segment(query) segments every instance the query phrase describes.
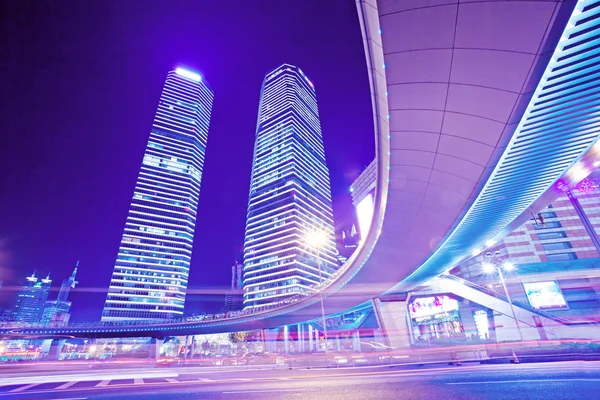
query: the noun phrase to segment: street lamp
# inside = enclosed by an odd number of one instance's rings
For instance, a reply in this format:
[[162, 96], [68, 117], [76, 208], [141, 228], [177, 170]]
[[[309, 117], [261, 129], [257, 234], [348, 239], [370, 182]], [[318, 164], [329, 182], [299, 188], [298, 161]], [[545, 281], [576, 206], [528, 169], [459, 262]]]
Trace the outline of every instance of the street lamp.
[[485, 261], [482, 265], [484, 272], [488, 273], [492, 273], [497, 270], [501, 282], [510, 307], [521, 341], [524, 341], [524, 339], [514, 308], [509, 292], [507, 288], [503, 272], [502, 271], [510, 272], [515, 270], [515, 266], [510, 261], [506, 261], [501, 264], [498, 258], [498, 252], [495, 252], [492, 256], [492, 252], [488, 252], [485, 257], [490, 261]]
[[[325, 231], [319, 230], [309, 232], [306, 236], [306, 243], [308, 247], [314, 249], [317, 257], [317, 264], [319, 275], [319, 286], [323, 285], [322, 284], [322, 274], [321, 267], [320, 252], [321, 248], [325, 246], [327, 239], [327, 235]], [[321, 313], [325, 345], [325, 351], [327, 354], [328, 348], [328, 343], [327, 330], [324, 307], [323, 293], [322, 286], [319, 291], [320, 293]]]

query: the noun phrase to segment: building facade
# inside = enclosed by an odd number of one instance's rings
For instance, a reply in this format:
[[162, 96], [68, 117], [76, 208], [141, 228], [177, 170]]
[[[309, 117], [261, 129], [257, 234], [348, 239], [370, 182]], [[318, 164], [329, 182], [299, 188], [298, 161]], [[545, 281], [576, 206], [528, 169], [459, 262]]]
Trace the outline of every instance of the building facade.
[[43, 314], [45, 305], [49, 294], [52, 280], [49, 279], [49, 276], [44, 279], [38, 279], [33, 273], [32, 276], [26, 278], [27, 281], [17, 296], [16, 302], [13, 314], [13, 320], [17, 322], [36, 323], [40, 322]]
[[242, 284], [243, 278], [243, 264], [236, 261], [232, 267], [232, 277], [231, 286], [230, 290], [226, 293], [225, 298], [225, 311], [235, 311], [243, 309], [243, 288]]
[[350, 190], [353, 204], [354, 205], [359, 226], [359, 237], [364, 238], [370, 227], [374, 211], [374, 198], [376, 182], [376, 160], [373, 160], [363, 171], [350, 186]]
[[485, 260], [486, 252], [498, 253], [501, 258], [509, 260], [516, 265], [521, 265], [551, 262], [563, 262], [600, 257], [599, 250], [596, 246], [600, 229], [600, 191], [592, 191], [588, 192], [573, 189], [558, 198], [537, 214], [532, 215], [530, 219], [500, 241], [492, 246], [480, 255], [468, 260], [451, 272], [466, 277], [476, 276], [482, 274], [482, 264]]
[[118, 252], [102, 317], [102, 321], [132, 320], [161, 320], [181, 316], [183, 312], [191, 258], [199, 195], [213, 99], [213, 92], [198, 73], [179, 68], [168, 73], [159, 102], [142, 163]]
[[63, 280], [61, 287], [56, 300], [46, 301], [42, 317], [41, 322], [45, 324], [62, 325], [66, 325], [70, 319], [70, 314], [71, 302], [67, 300], [71, 289], [77, 285], [76, 276], [79, 263], [78, 261], [71, 276]]
[[[262, 85], [254, 152], [244, 248], [244, 308], [268, 306], [283, 301], [291, 296], [307, 293], [312, 286], [329, 277], [336, 270], [337, 266], [329, 173], [326, 163], [315, 90], [313, 84], [300, 68], [288, 64], [284, 64], [266, 75]], [[311, 232], [320, 232], [324, 240], [318, 252], [307, 245], [306, 238]]]

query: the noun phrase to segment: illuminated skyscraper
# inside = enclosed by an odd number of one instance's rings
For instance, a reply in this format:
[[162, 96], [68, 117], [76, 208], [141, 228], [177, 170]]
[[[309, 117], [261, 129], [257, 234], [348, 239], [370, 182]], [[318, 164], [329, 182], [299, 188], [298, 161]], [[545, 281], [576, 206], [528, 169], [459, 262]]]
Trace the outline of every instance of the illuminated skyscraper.
[[37, 323], [41, 320], [45, 305], [50, 289], [52, 280], [49, 279], [49, 276], [44, 279], [39, 279], [35, 277], [35, 271], [31, 276], [26, 278], [27, 282], [23, 287], [17, 296], [14, 312], [14, 320], [20, 322]]
[[67, 300], [71, 289], [75, 287], [78, 283], [76, 280], [76, 276], [79, 263], [78, 261], [75, 268], [70, 277], [63, 280], [61, 287], [56, 300], [46, 301], [42, 317], [41, 322], [45, 324], [68, 324], [70, 317], [71, 302]]
[[183, 315], [199, 196], [213, 97], [213, 92], [198, 73], [179, 68], [168, 73], [153, 124], [127, 218], [102, 316], [103, 321], [139, 319], [167, 319]]
[[319, 283], [320, 277], [316, 251], [306, 246], [306, 237], [310, 232], [319, 231], [325, 233], [325, 240], [320, 249], [320, 263], [323, 279], [327, 279], [337, 268], [329, 174], [326, 163], [315, 90], [313, 84], [300, 68], [285, 64], [266, 75], [262, 85], [254, 153], [244, 247], [244, 308], [264, 306], [281, 301], [292, 295], [307, 293], [311, 286]]

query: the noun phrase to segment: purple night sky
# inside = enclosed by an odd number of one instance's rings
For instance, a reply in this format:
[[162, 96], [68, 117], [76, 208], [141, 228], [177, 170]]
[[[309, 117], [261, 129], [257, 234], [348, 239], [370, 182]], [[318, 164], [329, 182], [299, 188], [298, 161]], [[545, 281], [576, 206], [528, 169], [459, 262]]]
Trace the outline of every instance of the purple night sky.
[[0, 137], [0, 280], [5, 280], [0, 292], [0, 307], [13, 307], [16, 287], [35, 269], [45, 276], [50, 270], [55, 291], [80, 258], [79, 287], [71, 294], [73, 321], [98, 320], [103, 306], [127, 212], [166, 72], [180, 65], [200, 71], [215, 93], [202, 186], [185, 314], [219, 311], [223, 304], [222, 290], [230, 284], [232, 260], [241, 258], [260, 87], [266, 72], [285, 62], [300, 66], [315, 84], [333, 192], [336, 229], [348, 226], [353, 218], [348, 186], [374, 157], [373, 123], [366, 63], [354, 0], [156, 1], [7, 1], [0, 4], [0, 90], [2, 130]]

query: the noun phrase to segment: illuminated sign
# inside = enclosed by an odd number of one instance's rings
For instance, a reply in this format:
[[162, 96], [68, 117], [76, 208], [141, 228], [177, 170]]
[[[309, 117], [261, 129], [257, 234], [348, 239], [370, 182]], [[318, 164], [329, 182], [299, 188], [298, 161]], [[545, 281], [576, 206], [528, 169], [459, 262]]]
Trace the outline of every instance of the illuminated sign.
[[444, 295], [438, 296], [419, 298], [412, 301], [409, 307], [411, 318], [415, 319], [416, 322], [420, 322], [432, 319], [439, 319], [448, 317], [454, 311], [458, 311], [459, 308], [457, 300]]
[[369, 194], [357, 204], [356, 209], [358, 220], [359, 228], [361, 239], [365, 238], [370, 228], [372, 220], [374, 209], [373, 198], [371, 194]]
[[564, 309], [568, 308], [566, 301], [558, 285], [555, 281], [546, 281], [548, 282], [523, 283], [524, 289], [531, 306], [536, 309]]

